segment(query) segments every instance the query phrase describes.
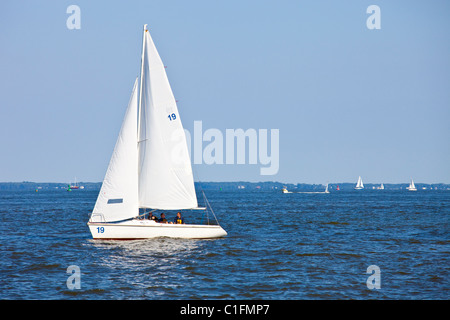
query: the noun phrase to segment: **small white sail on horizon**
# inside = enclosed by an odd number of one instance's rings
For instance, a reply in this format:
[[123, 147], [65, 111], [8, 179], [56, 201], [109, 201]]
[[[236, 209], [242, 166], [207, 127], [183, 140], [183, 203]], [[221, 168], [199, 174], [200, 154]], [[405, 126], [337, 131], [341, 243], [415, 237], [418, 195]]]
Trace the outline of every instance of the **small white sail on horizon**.
[[412, 191], [417, 191], [417, 187], [416, 189], [413, 179], [411, 177], [411, 181], [408, 187], [407, 186], [407, 190]]
[[362, 181], [361, 176], [359, 176], [356, 187], [354, 188], [357, 190], [364, 189], [364, 186]]

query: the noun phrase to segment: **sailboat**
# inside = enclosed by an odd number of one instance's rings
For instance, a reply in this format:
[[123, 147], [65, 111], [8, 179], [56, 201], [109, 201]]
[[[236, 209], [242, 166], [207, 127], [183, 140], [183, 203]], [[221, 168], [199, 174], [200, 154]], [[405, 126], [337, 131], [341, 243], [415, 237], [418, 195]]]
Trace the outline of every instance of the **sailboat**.
[[378, 186], [379, 191], [380, 190], [384, 190], [385, 188], [384, 189], [384, 185], [382, 182], [379, 188]]
[[79, 186], [77, 182], [77, 178], [75, 176], [75, 180], [74, 184], [69, 184], [68, 186], [68, 190], [72, 190], [76, 189], [74, 190], [80, 189], [84, 189], [84, 186]]
[[359, 176], [356, 187], [353, 189], [357, 190], [364, 189], [364, 186], [362, 181], [361, 176]]
[[[191, 164], [184, 131], [176, 103], [162, 62], [146, 25], [144, 25], [139, 88], [138, 94], [138, 79], [136, 79], [117, 140], [100, 191], [90, 218], [87, 224], [94, 239], [143, 239], [159, 237], [185, 238], [194, 239], [216, 238], [226, 236], [227, 232], [220, 226], [216, 218], [216, 224], [189, 224], [159, 223], [154, 220], [146, 219], [146, 215], [157, 210], [207, 210], [198, 206]], [[215, 216], [203, 192], [205, 202]]]
[[282, 191], [282, 193], [293, 193], [288, 191], [286, 186], [283, 186]]
[[411, 181], [410, 184], [407, 188], [407, 190], [412, 191], [417, 191], [417, 190], [414, 183], [413, 179], [411, 177]]

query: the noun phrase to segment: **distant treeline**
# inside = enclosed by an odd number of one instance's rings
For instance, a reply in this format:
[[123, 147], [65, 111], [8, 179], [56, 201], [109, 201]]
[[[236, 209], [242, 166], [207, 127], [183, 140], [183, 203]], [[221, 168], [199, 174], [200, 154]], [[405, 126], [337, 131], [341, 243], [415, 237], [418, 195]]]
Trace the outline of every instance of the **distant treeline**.
[[[0, 182], [0, 190], [30, 190], [51, 189], [60, 189], [67, 190], [70, 184], [66, 183], [44, 183], [24, 181], [25, 182]], [[101, 187], [101, 183], [85, 182], [87, 183], [77, 183], [77, 185], [82, 186], [86, 189], [98, 189]]]
[[[254, 190], [280, 190], [284, 187], [291, 191], [324, 191], [326, 185], [320, 184], [308, 184], [300, 183], [296, 184], [277, 182], [248, 182], [241, 181], [237, 182], [195, 182], [195, 186], [197, 190]], [[43, 189], [64, 190], [68, 189], [69, 184], [65, 183], [42, 183], [25, 181], [23, 182], [0, 182], [0, 190], [39, 190]], [[450, 184], [436, 183], [438, 184], [431, 184], [415, 183], [417, 190], [450, 190]], [[339, 185], [339, 190], [353, 190], [357, 183], [342, 183], [329, 183], [329, 191], [335, 191]], [[79, 182], [78, 185], [84, 189], [78, 190], [99, 190], [101, 186], [101, 182]], [[388, 190], [404, 190], [410, 184], [405, 183], [401, 184], [384, 184], [384, 188]], [[381, 184], [377, 184], [365, 183], [364, 185], [366, 190], [370, 190], [379, 188]]]
[[[246, 182], [242, 181], [240, 182], [206, 182], [196, 183], [196, 188], [201, 188], [205, 190], [233, 190], [237, 189], [246, 190], [280, 190], [284, 187], [291, 191], [325, 191], [325, 184], [310, 184], [300, 183], [296, 184], [277, 182]], [[450, 190], [450, 184], [445, 184], [441, 183], [433, 184], [415, 183], [416, 188], [419, 190], [444, 190]], [[328, 187], [330, 191], [336, 191], [339, 185], [339, 190], [354, 190], [356, 183], [341, 182], [343, 183], [329, 183]], [[402, 190], [409, 186], [409, 183], [403, 183], [401, 184], [384, 184], [384, 189], [393, 190]], [[364, 183], [364, 189], [378, 189], [381, 185], [381, 183], [376, 184], [368, 183]]]

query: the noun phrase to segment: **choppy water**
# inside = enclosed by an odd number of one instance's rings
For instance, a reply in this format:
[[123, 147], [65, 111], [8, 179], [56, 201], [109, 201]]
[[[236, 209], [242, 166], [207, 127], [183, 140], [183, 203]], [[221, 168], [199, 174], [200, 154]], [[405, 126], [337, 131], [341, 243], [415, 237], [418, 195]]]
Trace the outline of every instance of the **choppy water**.
[[[25, 191], [20, 192], [0, 191], [0, 299], [283, 299], [448, 299], [450, 286], [449, 273], [449, 245], [450, 191], [413, 192], [380, 190], [370, 191], [337, 192], [329, 194], [282, 194], [278, 192], [222, 191], [208, 191], [207, 195], [221, 224], [229, 232], [226, 238], [211, 240], [162, 239], [133, 241], [92, 241], [86, 224], [96, 199], [97, 192], [84, 190], [70, 192], [41, 190], [37, 193]], [[370, 265], [377, 265], [381, 272], [381, 288], [369, 290], [366, 284], [369, 275], [365, 272]], [[66, 272], [69, 265], [77, 265], [81, 272], [81, 288], [69, 290], [66, 283], [69, 276]]]

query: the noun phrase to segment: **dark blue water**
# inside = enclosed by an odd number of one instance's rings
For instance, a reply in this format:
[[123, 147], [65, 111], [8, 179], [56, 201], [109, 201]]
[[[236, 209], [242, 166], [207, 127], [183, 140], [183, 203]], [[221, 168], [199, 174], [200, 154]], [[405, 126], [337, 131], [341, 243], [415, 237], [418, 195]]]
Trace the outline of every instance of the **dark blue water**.
[[[329, 194], [282, 194], [278, 192], [224, 191], [208, 191], [207, 195], [221, 224], [229, 234], [226, 238], [211, 240], [160, 239], [133, 241], [93, 241], [86, 224], [97, 197], [97, 191], [79, 190], [73, 192], [41, 190], [37, 192], [21, 191], [0, 191], [0, 299], [299, 299], [449, 299], [450, 191], [369, 191], [337, 192]], [[370, 264], [380, 267], [380, 289], [369, 290], [366, 283], [369, 276], [366, 272]], [[80, 268], [80, 289], [69, 290], [66, 283], [69, 276], [66, 269], [73, 264]]]

